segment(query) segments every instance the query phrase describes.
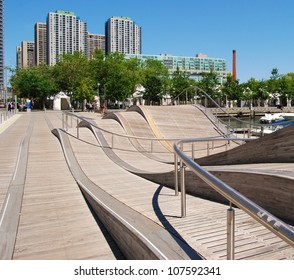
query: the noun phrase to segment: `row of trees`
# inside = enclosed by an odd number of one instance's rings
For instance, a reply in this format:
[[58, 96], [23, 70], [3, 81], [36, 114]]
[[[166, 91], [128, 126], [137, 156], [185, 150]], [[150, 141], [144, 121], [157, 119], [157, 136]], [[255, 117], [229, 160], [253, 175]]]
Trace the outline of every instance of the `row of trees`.
[[168, 80], [168, 71], [159, 61], [148, 61], [143, 64], [137, 59], [125, 59], [124, 55], [120, 53], [111, 53], [106, 56], [97, 49], [92, 60], [88, 60], [80, 51], [73, 54], [64, 54], [56, 65], [52, 66], [45, 65], [41, 65], [30, 68], [19, 68], [15, 70], [10, 80], [14, 93], [21, 98], [29, 98], [40, 101], [44, 107], [48, 97], [53, 96], [58, 92], [62, 91], [69, 95], [74, 104], [83, 104], [84, 100], [93, 100], [94, 96], [98, 94], [105, 100], [114, 101], [123, 101], [134, 93], [137, 85], [143, 85], [145, 89], [144, 98], [150, 102], [159, 102], [162, 91], [167, 89], [166, 83]]
[[178, 97], [184, 99], [183, 91], [189, 87], [198, 86], [214, 98], [219, 98], [223, 103], [229, 100], [246, 100], [259, 103], [269, 99], [271, 93], [274, 94], [279, 93], [284, 100], [288, 100], [292, 98], [294, 93], [294, 73], [290, 73], [286, 75], [280, 75], [276, 68], [272, 70], [272, 74], [269, 80], [263, 81], [259, 81], [253, 78], [246, 82], [241, 84], [237, 81], [233, 80], [232, 76], [228, 76], [225, 83], [221, 84], [215, 72], [204, 73], [202, 79], [198, 82], [190, 79], [187, 73], [177, 70], [170, 76], [167, 68], [163, 66], [161, 62], [154, 60], [149, 60], [144, 63], [137, 59], [125, 59], [124, 55], [119, 53], [111, 53], [105, 56], [101, 51], [97, 50], [92, 60], [88, 60], [80, 51], [73, 54], [64, 54], [55, 66], [41, 65], [30, 68], [19, 68], [15, 70], [10, 80], [14, 93], [21, 98], [31, 98], [40, 103], [44, 108], [47, 98], [61, 91], [67, 93], [71, 98], [73, 104], [83, 104], [83, 100], [93, 100], [94, 96], [99, 94], [102, 99], [112, 101], [124, 101], [134, 93], [138, 85], [142, 85], [145, 89], [143, 96], [147, 104], [159, 104], [163, 96], [168, 94], [172, 99]]

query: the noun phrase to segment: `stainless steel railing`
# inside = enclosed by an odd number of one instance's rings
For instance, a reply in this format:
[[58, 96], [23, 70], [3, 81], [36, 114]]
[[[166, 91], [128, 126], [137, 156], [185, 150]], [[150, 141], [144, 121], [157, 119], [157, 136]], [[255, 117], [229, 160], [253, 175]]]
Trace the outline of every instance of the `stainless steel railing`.
[[[205, 139], [186, 139], [178, 141], [174, 144], [175, 158], [175, 162], [178, 162], [177, 156], [180, 160], [180, 175], [182, 210], [182, 216], [186, 216], [185, 187], [185, 168], [187, 167], [206, 183], [224, 197], [230, 202], [230, 206], [227, 212], [227, 259], [234, 259], [234, 210], [232, 207], [232, 203], [244, 211], [252, 217], [258, 222], [263, 225], [276, 235], [293, 247], [294, 247], [294, 230], [288, 225], [246, 197], [241, 194], [196, 163], [193, 159], [183, 152], [183, 145], [186, 143], [193, 143], [201, 141], [205, 141]], [[227, 139], [231, 141], [235, 139]], [[217, 138], [212, 140], [217, 141]]]
[[[189, 93], [195, 96], [201, 97], [198, 94], [198, 93], [205, 98], [205, 105], [203, 106], [197, 103], [195, 98], [190, 99], [195, 101], [190, 103], [202, 110], [206, 115], [209, 118], [214, 122], [217, 128], [224, 126], [227, 128], [227, 131], [231, 131], [231, 135], [237, 133], [237, 130], [231, 125], [231, 121], [236, 121], [244, 126], [243, 133], [245, 139], [245, 136], [249, 138], [252, 136], [263, 136], [265, 135], [264, 131], [270, 127], [273, 131], [281, 125], [279, 123], [265, 124], [261, 124], [249, 122], [233, 116], [229, 112], [226, 108], [221, 107], [210, 95], [198, 86], [190, 86], [186, 88], [173, 99], [173, 101], [179, 99], [181, 95], [186, 95], [186, 102], [188, 101], [187, 96], [187, 90], [195, 90], [195, 93]], [[222, 116], [228, 118], [228, 121], [225, 121], [218, 117], [218, 110]], [[207, 108], [208, 101], [216, 107], [211, 108]], [[211, 113], [211, 109], [217, 109], [214, 114]], [[286, 121], [283, 125], [287, 125]], [[256, 108], [260, 108], [255, 106], [254, 111]], [[174, 102], [172, 102], [168, 105], [170, 105]]]
[[[82, 116], [77, 115], [76, 113], [67, 111], [62, 111], [62, 128], [67, 131], [69, 127], [75, 127], [76, 129], [77, 138], [79, 138], [80, 122], [85, 122], [89, 124], [93, 127], [98, 129], [106, 134], [110, 135], [111, 139], [110, 140], [110, 148], [115, 149], [115, 138], [122, 138], [131, 140], [134, 139], [134, 140], [149, 141], [150, 143], [150, 150], [146, 150], [146, 152], [153, 153], [155, 152], [154, 147], [154, 142], [166, 142], [171, 143], [171, 148], [173, 143], [180, 140], [179, 138], [159, 138], [141, 137], [132, 135], [122, 134], [107, 130], [91, 122], [86, 118]], [[228, 135], [223, 135], [223, 139], [219, 136], [208, 138], [210, 139], [205, 140], [207, 143], [205, 149], [202, 149], [206, 155], [211, 155], [212, 151], [218, 148], [222, 149], [224, 151], [228, 149], [232, 142], [227, 139]], [[187, 152], [191, 152], [194, 156], [195, 152], [195, 147], [191, 147], [184, 151]], [[213, 141], [214, 137], [218, 139], [217, 142], [221, 143], [220, 138], [223, 143], [219, 145], [215, 145], [216, 142]], [[251, 140], [247, 139], [240, 138], [237, 140], [243, 142]], [[173, 154], [173, 151], [168, 152]], [[201, 150], [197, 150], [198, 152]]]
[[[63, 112], [62, 120], [63, 124], [62, 125], [63, 129], [68, 130], [69, 122], [72, 128], [74, 123], [73, 118], [76, 118], [77, 137], [79, 137], [79, 123], [83, 121], [87, 122], [94, 127], [102, 131], [111, 135], [111, 143], [110, 147], [114, 149], [114, 143], [113, 136], [131, 139], [150, 140], [150, 152], [152, 153], [153, 141], [173, 141], [174, 157], [174, 175], [175, 195], [179, 195], [179, 190], [178, 181], [180, 182], [181, 196], [181, 211], [182, 217], [186, 217], [186, 202], [185, 179], [185, 170], [187, 167], [206, 183], [229, 201], [230, 205], [227, 211], [227, 259], [234, 259], [234, 244], [235, 212], [232, 206], [233, 204], [244, 211], [256, 220], [293, 247], [294, 247], [294, 230], [288, 225], [258, 205], [236, 191], [230, 186], [226, 184], [215, 176], [207, 171], [195, 162], [195, 145], [200, 142], [207, 142], [207, 155], [210, 155], [210, 150], [214, 148], [216, 142], [221, 142], [225, 141], [224, 150], [228, 149], [228, 145], [232, 142], [240, 141], [243, 143], [254, 139], [240, 138], [225, 138], [221, 137], [194, 139], [179, 139], [175, 138], [169, 139], [150, 138], [116, 133], [106, 130], [94, 124], [83, 117], [70, 112]], [[187, 149], [187, 145], [191, 147]], [[178, 174], [180, 174], [180, 178], [178, 178]], [[185, 144], [186, 149], [184, 149]]]

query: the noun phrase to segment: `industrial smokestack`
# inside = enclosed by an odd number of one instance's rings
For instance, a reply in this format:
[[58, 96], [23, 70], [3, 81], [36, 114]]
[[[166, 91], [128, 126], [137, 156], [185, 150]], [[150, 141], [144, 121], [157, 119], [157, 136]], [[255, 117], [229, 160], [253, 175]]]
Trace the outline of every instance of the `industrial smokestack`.
[[232, 72], [232, 76], [234, 81], [236, 81], [237, 77], [236, 68], [236, 50], [233, 50], [233, 64], [232, 68], [233, 66]]

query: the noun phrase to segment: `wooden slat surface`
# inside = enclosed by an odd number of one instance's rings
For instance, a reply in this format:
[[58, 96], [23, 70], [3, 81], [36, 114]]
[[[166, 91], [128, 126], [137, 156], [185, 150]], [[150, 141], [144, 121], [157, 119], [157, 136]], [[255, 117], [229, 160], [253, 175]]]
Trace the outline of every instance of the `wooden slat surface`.
[[[167, 226], [172, 231], [176, 232], [186, 240], [191, 246], [205, 257], [209, 259], [226, 259], [226, 214], [227, 206], [199, 199], [188, 195], [187, 206], [187, 218], [180, 218], [180, 198], [174, 196], [174, 192], [167, 188], [162, 188], [158, 196], [156, 195], [160, 186], [144, 180], [129, 173], [118, 166], [113, 165], [113, 162], [102, 152], [101, 148], [87, 145], [81, 145], [80, 141], [72, 138], [72, 143], [77, 157], [84, 171], [91, 179], [113, 196], [159, 223]], [[281, 259], [287, 258], [292, 260], [294, 256], [294, 250], [289, 248], [286, 244], [263, 227], [257, 224], [252, 218], [236, 209], [236, 258], [243, 259], [249, 258], [257, 254], [258, 258]], [[81, 129], [80, 134], [81, 138], [90, 142], [93, 136], [89, 130]], [[266, 232], [273, 241], [269, 242], [258, 237], [258, 232], [262, 233]], [[156, 163], [146, 160], [145, 165], [148, 161], [153, 165], [148, 168], [156, 170]], [[113, 173], [109, 174], [108, 169], [111, 169]], [[154, 207], [155, 201], [159, 208]], [[137, 165], [141, 165], [138, 158]], [[286, 247], [282, 250], [278, 247]], [[93, 166], [97, 167], [95, 170]]]
[[[59, 142], [50, 132], [43, 112], [35, 112], [30, 115], [25, 114], [4, 134], [0, 135], [0, 141], [9, 147], [9, 140], [11, 149], [2, 149], [3, 157], [11, 159], [0, 162], [1, 170], [6, 170], [1, 176], [1, 200], [3, 205], [7, 185], [14, 171], [18, 145], [17, 139], [24, 134], [30, 118], [34, 118], [34, 127], [30, 143], [27, 175], [17, 237], [15, 246], [14, 259], [113, 259], [117, 258], [92, 216], [78, 188], [67, 167]], [[96, 140], [88, 129], [80, 128], [80, 136], [89, 143], [70, 138], [77, 158], [88, 177], [110, 194], [179, 236], [207, 259], [226, 259], [226, 206], [187, 195], [187, 217], [181, 219], [180, 196], [176, 197], [171, 189], [159, 186], [143, 179], [126, 171], [109, 159], [97, 145]], [[236, 259], [294, 259], [294, 250], [263, 227], [256, 224], [254, 220], [241, 211], [236, 210]], [[52, 123], [53, 127], [61, 127], [61, 116], [59, 112], [48, 112], [47, 117]], [[143, 163], [139, 162], [140, 155], [137, 160], [138, 165], [151, 170], [156, 168], [156, 163], [149, 160]], [[89, 117], [102, 121], [97, 114], [91, 113]], [[76, 135], [76, 130], [72, 128], [68, 131]], [[126, 157], [126, 153], [122, 151], [120, 155]], [[132, 165], [137, 162], [132, 159]]]
[[[110, 259], [123, 258], [113, 243], [109, 244], [106, 238], [104, 228], [100, 229], [88, 208], [75, 181], [68, 170], [59, 142], [49, 129], [43, 112], [33, 112], [29, 114], [24, 114], [6, 134], [0, 137], [0, 148], [6, 140], [11, 143], [13, 151], [2, 149], [2, 157], [11, 161], [15, 165], [15, 156], [19, 143], [12, 144], [24, 134], [29, 119], [33, 118], [34, 126], [29, 146], [28, 157], [28, 162], [22, 206], [20, 211], [18, 231], [13, 255], [13, 259]], [[60, 125], [60, 113], [47, 113], [47, 117], [54, 123]], [[1, 181], [1, 188], [5, 194], [5, 186], [11, 177], [14, 170], [10, 170], [5, 181]], [[5, 167], [6, 161], [1, 164], [1, 171]], [[0, 243], [0, 248], [6, 245]]]

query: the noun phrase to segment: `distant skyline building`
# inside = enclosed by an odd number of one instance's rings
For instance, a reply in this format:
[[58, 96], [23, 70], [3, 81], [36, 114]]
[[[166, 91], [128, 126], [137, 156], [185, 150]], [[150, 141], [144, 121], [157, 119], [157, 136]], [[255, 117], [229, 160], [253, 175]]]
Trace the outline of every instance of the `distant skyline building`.
[[35, 48], [35, 63], [36, 65], [45, 64], [47, 63], [47, 24], [45, 23], [39, 22], [35, 24], [34, 32]]
[[2, 90], [6, 85], [5, 86], [4, 63], [4, 0], [0, 0], [0, 89]]
[[[88, 59], [92, 59], [95, 49], [101, 49], [105, 54], [113, 52], [119, 52], [125, 54], [127, 59], [136, 57], [143, 61], [151, 59], [161, 61], [168, 69], [171, 74], [178, 69], [189, 74], [189, 77], [198, 81], [202, 79], [203, 73], [207, 73], [212, 70], [217, 73], [219, 79], [222, 83], [229, 73], [225, 59], [221, 58], [211, 58], [204, 54], [198, 54], [194, 57], [186, 56], [176, 56], [169, 54], [152, 55], [146, 54], [142, 54], [142, 29], [129, 17], [122, 17], [114, 16], [108, 19], [105, 24], [105, 35], [91, 33], [87, 31], [87, 24], [81, 20], [73, 12], [58, 10], [55, 12], [49, 12], [47, 16], [47, 23], [39, 22], [35, 24], [35, 43], [23, 41], [23, 45], [17, 48], [17, 65], [24, 65], [21, 67], [27, 67], [33, 65], [31, 55], [34, 50], [35, 58], [35, 64], [46, 63], [50, 65], [54, 65], [58, 62], [59, 56], [68, 53], [72, 54], [76, 51], [81, 51], [86, 55]], [[0, 0], [0, 3], [5, 2]]]
[[106, 49], [106, 53], [119, 52], [125, 54], [141, 54], [142, 50], [142, 29], [133, 21], [128, 17], [121, 17], [113, 16], [106, 21], [105, 28]]
[[17, 67], [20, 68], [27, 68], [35, 66], [35, 43], [32, 41], [22, 41], [20, 46], [17, 47]]
[[89, 32], [87, 34], [87, 56], [89, 60], [92, 59], [94, 53], [96, 48], [97, 49], [102, 50], [105, 55], [105, 35], [99, 34], [93, 34]]
[[198, 54], [194, 57], [182, 56], [174, 56], [170, 54], [151, 55], [145, 54], [135, 55], [129, 54], [125, 56], [127, 59], [134, 58], [138, 58], [143, 62], [147, 60], [156, 60], [162, 62], [162, 64], [168, 68], [170, 74], [171, 74], [178, 69], [181, 71], [184, 71], [189, 74], [190, 78], [198, 81], [201, 80], [203, 73], [207, 73], [212, 70], [216, 72], [221, 83], [223, 78], [226, 78], [228, 74], [227, 67], [225, 59], [221, 58], [211, 58], [204, 54]]
[[81, 51], [87, 56], [87, 24], [84, 22], [72, 12], [60, 10], [55, 11], [57, 12], [52, 12], [48, 13], [47, 20], [47, 64], [51, 65], [55, 65], [59, 60], [59, 56], [68, 53], [72, 54], [76, 51]]

